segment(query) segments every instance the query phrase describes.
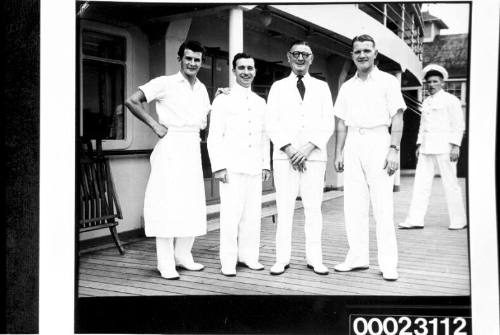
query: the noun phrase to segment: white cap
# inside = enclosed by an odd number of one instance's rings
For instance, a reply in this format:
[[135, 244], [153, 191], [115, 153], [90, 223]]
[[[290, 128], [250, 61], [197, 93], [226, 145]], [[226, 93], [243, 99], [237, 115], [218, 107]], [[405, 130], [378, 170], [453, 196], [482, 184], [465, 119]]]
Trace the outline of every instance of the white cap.
[[447, 70], [443, 67], [439, 65], [435, 64], [430, 64], [426, 66], [425, 66], [423, 70], [423, 78], [425, 79], [426, 76], [428, 72], [433, 71], [439, 72], [443, 77], [444, 81], [448, 79], [448, 74]]

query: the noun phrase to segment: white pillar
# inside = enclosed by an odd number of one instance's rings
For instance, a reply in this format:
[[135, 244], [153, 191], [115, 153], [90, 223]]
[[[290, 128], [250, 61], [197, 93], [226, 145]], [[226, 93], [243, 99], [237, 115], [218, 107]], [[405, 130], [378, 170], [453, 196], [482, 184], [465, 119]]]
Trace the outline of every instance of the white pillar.
[[[347, 76], [351, 63], [350, 59], [332, 55], [327, 58], [326, 69], [326, 79], [331, 92], [333, 102], [335, 102], [340, 88]], [[327, 144], [327, 150], [328, 156], [325, 180], [325, 187], [329, 188], [338, 189], [343, 188], [343, 173], [337, 173], [334, 168], [334, 154], [336, 142], [336, 134], [334, 133], [329, 140]]]
[[180, 66], [177, 53], [180, 46], [186, 39], [193, 19], [189, 18], [180, 20], [172, 21], [169, 25], [165, 35], [165, 75], [170, 75], [174, 74], [179, 71]]
[[[401, 167], [400, 152], [398, 152], [398, 163], [400, 167], [395, 173], [394, 180], [394, 191], [399, 191], [401, 182], [400, 181], [401, 175], [400, 170], [401, 172]], [[402, 73], [403, 72], [396, 72], [395, 75], [401, 86]]]
[[[232, 61], [235, 55], [240, 52], [243, 52], [243, 9], [239, 7], [235, 7], [230, 9], [229, 16], [229, 65], [232, 69]], [[229, 72], [229, 86], [232, 87], [235, 83], [235, 79], [230, 70]]]

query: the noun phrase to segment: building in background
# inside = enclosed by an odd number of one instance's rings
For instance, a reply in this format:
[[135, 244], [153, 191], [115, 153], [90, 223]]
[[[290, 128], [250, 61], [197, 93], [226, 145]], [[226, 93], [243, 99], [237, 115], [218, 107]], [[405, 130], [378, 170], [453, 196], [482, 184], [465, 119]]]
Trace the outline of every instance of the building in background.
[[[371, 34], [377, 42], [379, 68], [393, 74], [399, 79], [408, 102], [421, 97], [421, 86], [424, 27], [420, 4], [401, 3], [351, 4], [276, 5], [123, 3], [113, 2], [78, 2], [77, 6], [79, 78], [79, 104], [78, 109], [79, 137], [103, 139], [103, 153], [109, 158], [117, 193], [120, 200], [124, 219], [118, 228], [120, 232], [140, 232], [142, 228], [142, 215], [144, 192], [149, 174], [149, 155], [157, 140], [154, 133], [122, 106], [124, 99], [142, 84], [157, 76], [175, 74], [179, 69], [176, 50], [185, 39], [199, 40], [208, 50], [206, 58], [198, 77], [205, 83], [212, 100], [218, 87], [226, 87], [232, 85], [230, 61], [235, 53], [243, 51], [255, 56], [257, 72], [253, 87], [258, 94], [265, 98], [273, 82], [290, 74], [286, 56], [289, 45], [295, 38], [308, 40], [316, 56], [310, 70], [312, 76], [328, 82], [334, 102], [340, 85], [356, 71], [350, 56], [352, 38], [363, 33]], [[210, 162], [206, 148], [206, 130], [200, 134], [207, 201], [211, 203], [218, 201], [218, 185], [212, 180]], [[335, 145], [333, 136], [328, 144], [329, 154], [325, 184], [328, 189], [342, 188], [342, 176], [334, 171], [332, 157]], [[101, 230], [82, 235], [82, 239], [98, 237], [107, 233]], [[264, 184], [264, 192], [274, 192], [272, 181]], [[405, 149], [402, 145], [401, 164], [407, 166]]]

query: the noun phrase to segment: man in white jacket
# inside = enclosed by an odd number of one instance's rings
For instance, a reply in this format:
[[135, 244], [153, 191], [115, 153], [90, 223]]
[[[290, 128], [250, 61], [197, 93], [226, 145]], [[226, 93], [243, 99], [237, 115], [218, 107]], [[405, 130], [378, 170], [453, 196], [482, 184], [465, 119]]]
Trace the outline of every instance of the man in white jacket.
[[459, 99], [443, 90], [444, 81], [448, 78], [447, 70], [436, 64], [429, 64], [424, 69], [424, 78], [427, 83], [430, 96], [424, 100], [418, 137], [416, 154], [418, 159], [415, 176], [412, 200], [408, 216], [404, 222], [399, 224], [400, 229], [424, 228], [424, 217], [427, 210], [436, 163], [439, 169], [445, 193], [450, 221], [449, 229], [454, 230], [463, 229], [468, 225], [460, 187], [456, 175], [456, 165], [460, 152], [460, 147], [465, 127], [463, 113]]
[[222, 274], [226, 276], [236, 276], [236, 264], [247, 267], [253, 270], [263, 270], [264, 266], [258, 262], [259, 254], [261, 216], [262, 181], [270, 179], [270, 144], [264, 126], [266, 107], [265, 100], [250, 90], [256, 73], [255, 62], [252, 57], [244, 53], [238, 53], [233, 60], [233, 72], [236, 78], [236, 85], [226, 94], [221, 94], [216, 97], [212, 106], [209, 134], [207, 144], [214, 178], [220, 182], [220, 195], [221, 199], [220, 218], [220, 257]]
[[328, 274], [328, 268], [323, 264], [321, 240], [322, 234], [322, 218], [321, 207], [327, 158], [326, 145], [334, 130], [333, 102], [327, 83], [310, 76], [309, 70], [314, 58], [311, 48], [306, 41], [296, 41], [291, 46], [287, 54], [288, 61], [292, 70], [289, 76], [272, 84], [268, 98], [268, 131], [274, 145], [273, 164], [278, 220], [276, 236], [276, 262], [271, 269], [271, 274], [276, 275], [282, 274], [289, 266], [291, 256], [292, 224], [296, 198], [300, 189], [305, 215], [305, 239], [306, 265], [318, 274]]

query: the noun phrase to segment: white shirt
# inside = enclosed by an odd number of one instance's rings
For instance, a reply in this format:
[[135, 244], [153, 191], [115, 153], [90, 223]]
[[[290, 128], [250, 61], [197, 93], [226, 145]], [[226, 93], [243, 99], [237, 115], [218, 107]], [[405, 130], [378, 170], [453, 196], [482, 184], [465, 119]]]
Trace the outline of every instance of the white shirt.
[[205, 85], [196, 78], [193, 89], [188, 80], [179, 72], [170, 76], [161, 76], [153, 79], [139, 88], [144, 94], [148, 103], [154, 100], [156, 101], [156, 111], [158, 115], [159, 122], [168, 128], [183, 128], [195, 130], [205, 129], [206, 125], [206, 117], [210, 109], [210, 102]]
[[385, 125], [390, 127], [392, 117], [396, 114], [399, 109], [406, 109], [406, 105], [402, 96], [400, 84], [396, 77], [388, 73], [381, 71], [375, 66], [364, 81], [357, 74], [341, 86], [334, 108], [334, 115], [343, 120], [346, 126], [365, 128], [372, 128]]
[[262, 173], [262, 169], [270, 169], [270, 144], [264, 128], [266, 109], [266, 101], [249, 89], [235, 84], [228, 95], [221, 94], [216, 97], [213, 103], [210, 119], [210, 126], [207, 144], [212, 170], [214, 172], [224, 169], [230, 172], [254, 175]]
[[306, 89], [304, 99], [301, 99], [297, 86], [297, 76], [292, 72], [289, 76], [274, 83], [270, 90], [267, 103], [268, 111], [266, 126], [268, 126], [268, 133], [274, 145], [273, 159], [288, 159], [287, 155], [279, 149], [286, 145], [290, 144], [297, 149], [310, 142], [317, 146], [311, 153], [307, 160], [326, 161], [327, 157], [326, 145], [334, 130], [334, 120], [332, 99], [328, 84], [307, 74], [302, 79]]
[[460, 100], [452, 94], [448, 93], [441, 89], [441, 90], [425, 99], [423, 103], [423, 111], [421, 115], [420, 127], [416, 144], [420, 144], [420, 152], [426, 154], [450, 153], [450, 143], [460, 145], [465, 127], [463, 112], [461, 106]]

